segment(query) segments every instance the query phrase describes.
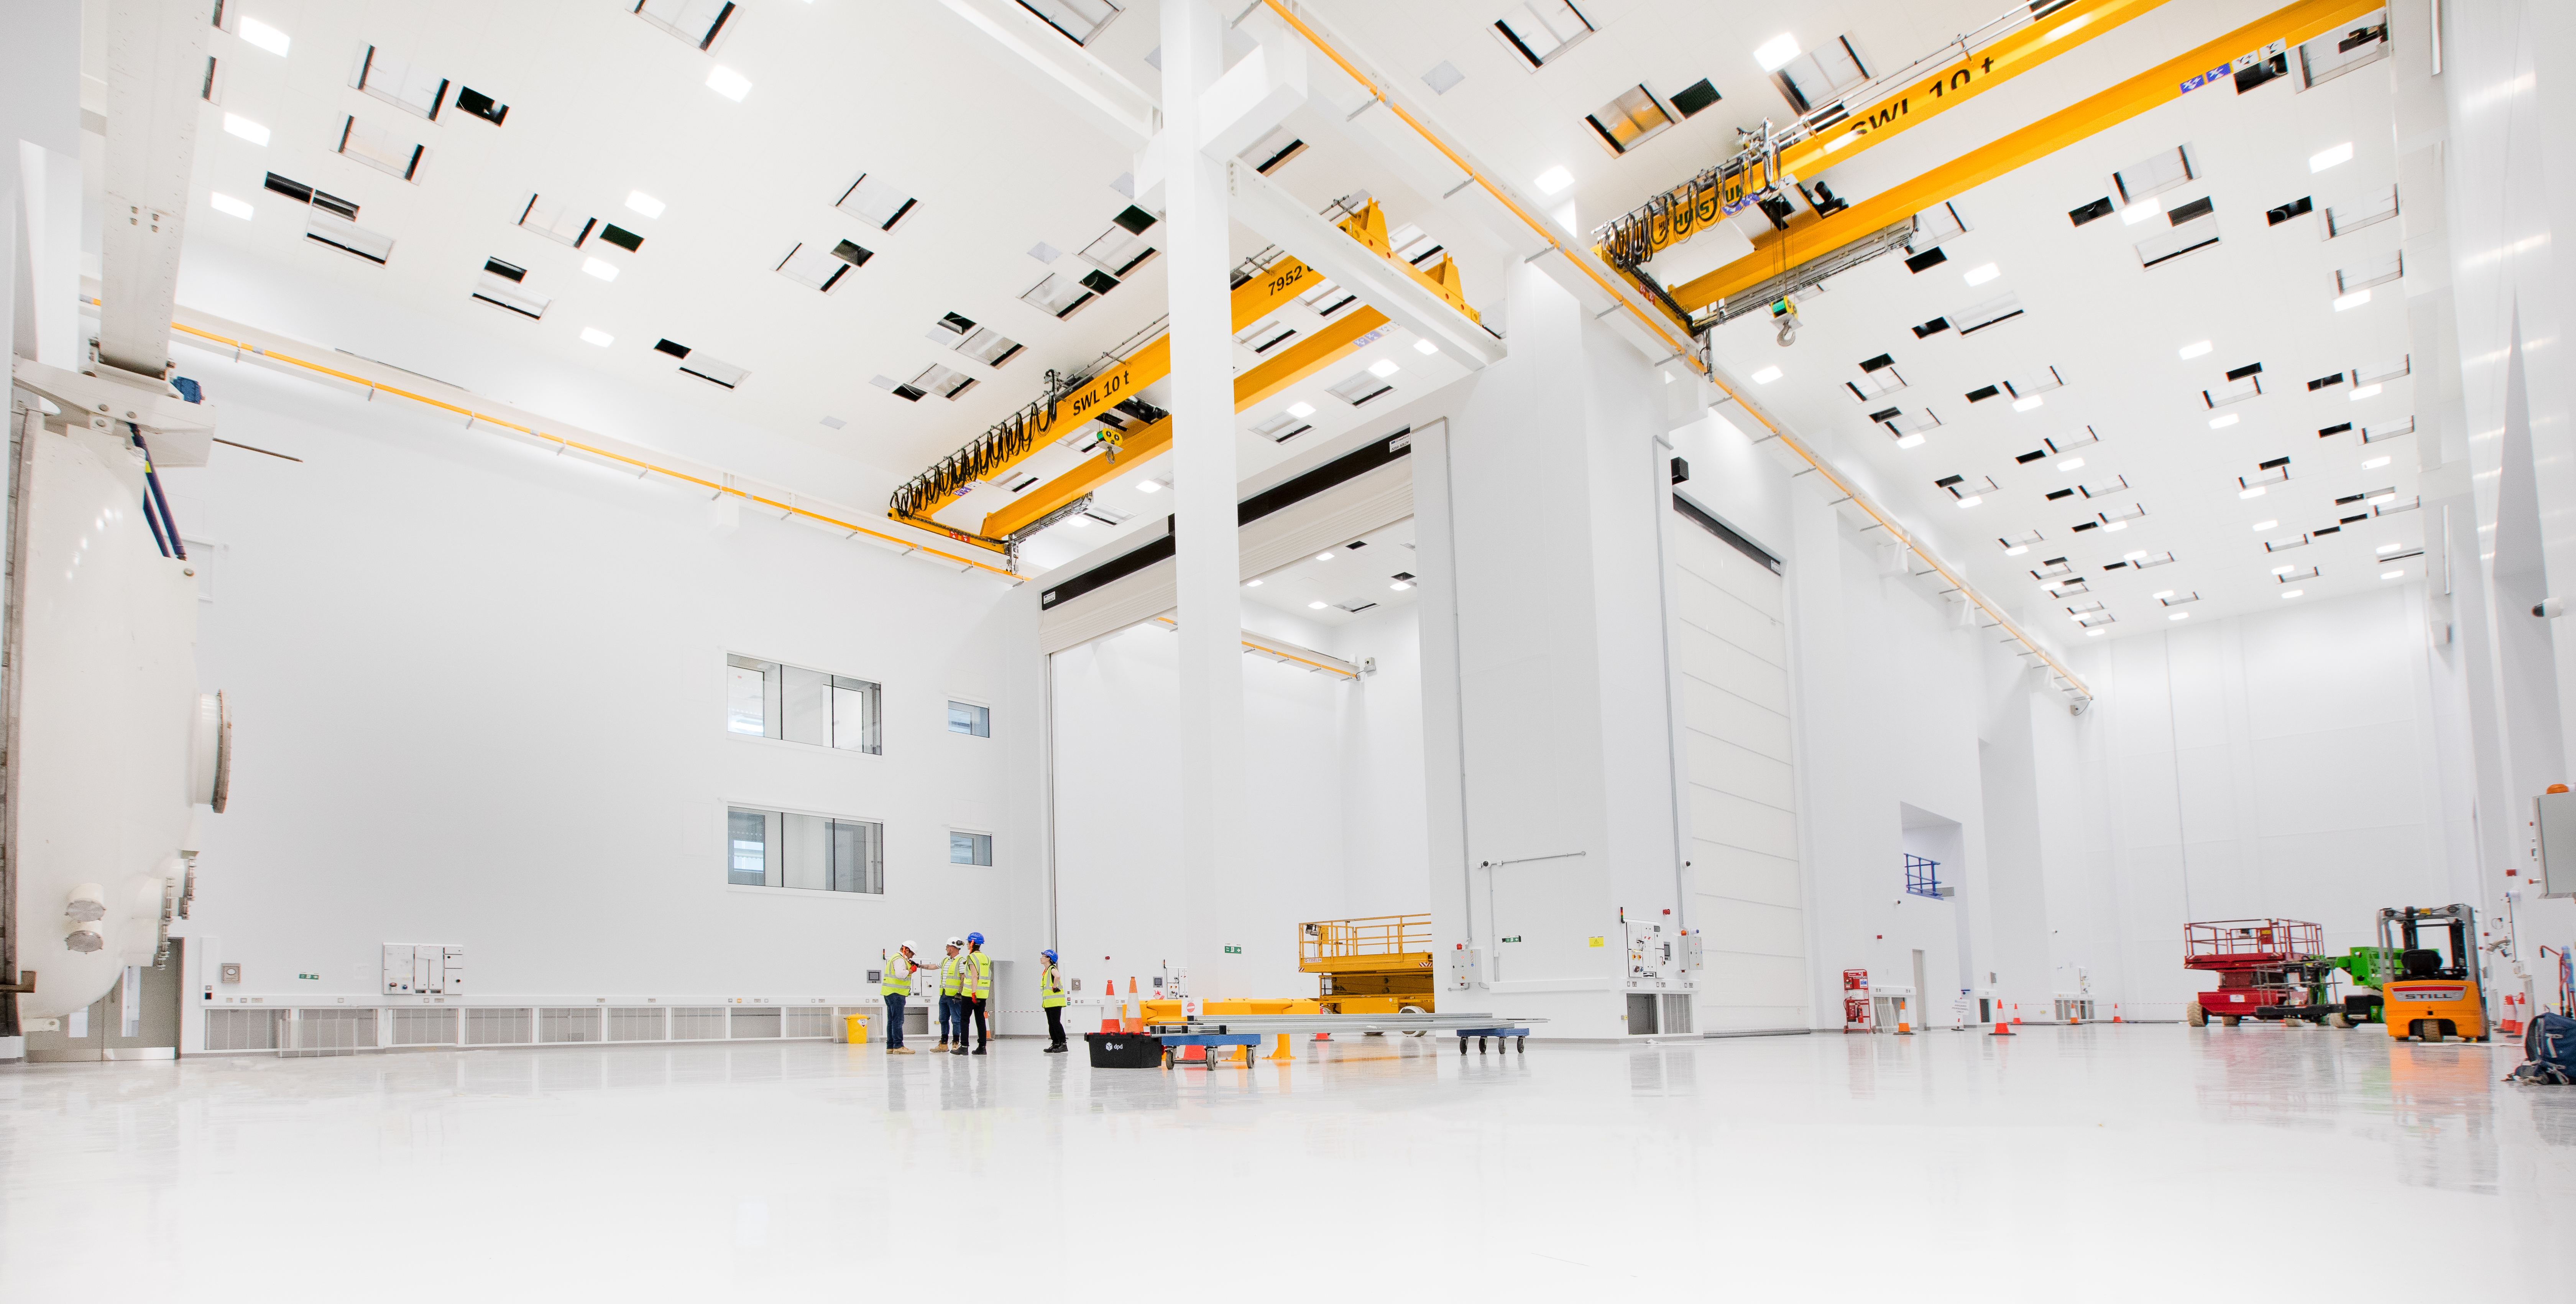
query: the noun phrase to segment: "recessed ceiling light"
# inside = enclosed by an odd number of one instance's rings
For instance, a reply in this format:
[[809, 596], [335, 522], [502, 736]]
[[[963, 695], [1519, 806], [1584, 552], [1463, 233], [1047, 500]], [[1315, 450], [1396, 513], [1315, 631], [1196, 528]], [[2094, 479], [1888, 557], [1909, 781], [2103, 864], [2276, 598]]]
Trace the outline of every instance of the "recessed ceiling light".
[[2253, 486], [2240, 491], [2240, 499], [2249, 499], [2264, 496], [2267, 491], [2264, 486]]
[[1315, 560], [1319, 562], [1333, 560], [1335, 554], [1330, 551], [1325, 551], [1316, 555]]
[[1090, 518], [1086, 515], [1078, 514], [1069, 520], [1069, 524], [1076, 528], [1087, 528], [1090, 523]]
[[2230, 413], [2209, 420], [2209, 427], [2213, 429], [2222, 429], [2236, 424], [2240, 419], [2238, 415]]
[[582, 271], [594, 277], [606, 281], [614, 281], [619, 273], [619, 269], [614, 265], [596, 258], [585, 260]]
[[2358, 401], [2377, 396], [2382, 390], [2382, 385], [2374, 383], [2357, 388], [2349, 396], [2349, 401]]
[[2393, 490], [2386, 490], [2364, 499], [2366, 504], [2376, 504], [2395, 500], [2395, 494]]
[[2292, 589], [2283, 592], [2281, 596], [2284, 600], [2297, 598], [2303, 596], [2303, 590], [2299, 589]]
[[2379, 546], [2375, 551], [2380, 555], [2385, 555], [2400, 550], [2405, 546], [2401, 543], [2390, 543]]
[[[2176, 591], [2171, 589], [2157, 592], [2151, 595], [2151, 600], [2162, 600], [2174, 596]], [[2133, 554], [2136, 555], [2145, 555], [2143, 554]]]
[[2184, 611], [2169, 613], [2168, 619], [2172, 621], [2178, 621], [2186, 619], [2190, 616], [2190, 612]]
[[2186, 360], [2205, 355], [2212, 351], [2212, 341], [2204, 340], [2183, 346], [2179, 350], [2179, 357]]
[[2381, 457], [2365, 460], [2361, 465], [2363, 469], [2375, 469], [2389, 464], [2392, 459], [2388, 456]]
[[2138, 550], [2123, 554], [2123, 560], [2134, 561], [2145, 557], [2149, 555], [2145, 550]]
[[2097, 637], [2103, 635], [2106, 631], [2097, 628], [2085, 630], [2087, 637]]
[[1416, 351], [1425, 355], [1437, 355], [1440, 351], [1438, 345], [1429, 339], [1418, 339], [1413, 343]]
[[1296, 402], [1288, 406], [1287, 411], [1293, 416], [1302, 419], [1312, 416], [1316, 410], [1312, 405], [1302, 402]]
[[1162, 487], [1161, 483], [1154, 479], [1148, 478], [1136, 482], [1134, 487], [1141, 493], [1152, 493], [1159, 492]]
[[2371, 302], [2371, 291], [2365, 288], [2336, 298], [2333, 302], [2334, 310], [2339, 312]]
[[1328, 604], [1317, 599], [1316, 601], [1310, 601], [1308, 605], [1309, 609], [1319, 610], [1324, 609]]
[[1770, 365], [1751, 374], [1750, 378], [1754, 384], [1767, 384], [1780, 378], [1783, 373], [1780, 367]]
[[1754, 58], [1765, 73], [1777, 71], [1802, 53], [1794, 35], [1784, 33], [1758, 46], [1754, 52]]
[[251, 204], [217, 192], [210, 194], [210, 205], [217, 211], [226, 215], [246, 220], [253, 218], [255, 210]]
[[1553, 195], [1562, 191], [1573, 183], [1573, 177], [1567, 169], [1561, 166], [1551, 168], [1534, 178], [1534, 182], [1543, 193]]
[[614, 343], [614, 337], [608, 333], [595, 328], [585, 327], [580, 331], [579, 338], [585, 343], [600, 347], [608, 347]]
[[1967, 271], [1962, 275], [1966, 284], [1972, 286], [1980, 285], [1997, 278], [2000, 274], [1998, 266], [1993, 263], [1987, 263]]
[[1663, 373], [1663, 383], [1670, 385], [1675, 382], [1676, 376], [1668, 370]]
[[1264, 582], [1261, 578], [1256, 578], [1246, 582], [1245, 587], [1260, 587]]
[[253, 19], [243, 18], [240, 23], [238, 35], [247, 43], [282, 57], [288, 55], [291, 39], [286, 33]]
[[2108, 532], [2118, 532], [2126, 529], [2129, 524], [2126, 520], [2106, 522], [2104, 529]]
[[1919, 433], [1912, 433], [1900, 437], [1895, 441], [1898, 448], [1911, 448], [1921, 445], [1925, 440], [1925, 436]]
[[2277, 575], [2287, 574], [2297, 569], [2296, 566], [2285, 565], [2272, 568], [2270, 573]]
[[1370, 365], [1367, 369], [1371, 375], [1381, 379], [1391, 376], [1400, 370], [1400, 366], [1391, 359], [1382, 359]]
[[2318, 173], [2353, 158], [2353, 145], [2348, 142], [2330, 148], [2311, 156], [2309, 163], [2311, 173]]
[[2005, 549], [2007, 556], [2016, 556], [2024, 554], [2029, 550], [2028, 545], [2014, 545]]
[[660, 218], [666, 210], [666, 203], [641, 191], [631, 191], [625, 202], [628, 208], [649, 218]]
[[712, 70], [705, 84], [711, 89], [731, 100], [738, 102], [743, 100], [751, 87], [751, 83], [739, 74], [727, 68], [719, 66]]
[[2065, 459], [2056, 463], [2056, 469], [2067, 471], [2081, 468], [2086, 464], [2085, 459], [2079, 456]]
[[2392, 580], [2402, 578], [2406, 572], [2402, 569], [2382, 573], [2380, 577], [2383, 580]]
[[270, 129], [259, 123], [236, 114], [227, 113], [224, 118], [224, 131], [261, 146], [269, 144], [271, 137]]
[[1406, 591], [1412, 586], [1408, 583], [1403, 581], [1393, 581], [1389, 586], [1392, 591]]
[[2016, 399], [2012, 406], [2014, 410], [2018, 412], [2032, 410], [2043, 405], [2043, 397], [2039, 395], [2033, 395]]
[[2162, 211], [2160, 202], [2151, 196], [2121, 210], [2120, 215], [2125, 225], [2133, 225], [2157, 215]]
[[2276, 520], [2265, 520], [2253, 524], [2251, 528], [2257, 531], [2263, 531], [2277, 528], [2280, 523]]
[[1958, 505], [1962, 508], [1969, 508], [1980, 504], [1982, 500], [1982, 495], [1970, 495], [1958, 499]]

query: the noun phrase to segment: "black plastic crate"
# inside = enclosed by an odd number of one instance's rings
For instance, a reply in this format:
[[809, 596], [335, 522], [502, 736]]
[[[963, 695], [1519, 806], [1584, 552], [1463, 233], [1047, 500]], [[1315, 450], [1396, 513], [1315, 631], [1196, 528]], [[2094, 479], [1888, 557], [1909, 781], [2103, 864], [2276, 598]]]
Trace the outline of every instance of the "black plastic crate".
[[1095, 1032], [1084, 1034], [1091, 1066], [1097, 1068], [1153, 1068], [1161, 1065], [1165, 1051], [1159, 1037], [1136, 1034]]

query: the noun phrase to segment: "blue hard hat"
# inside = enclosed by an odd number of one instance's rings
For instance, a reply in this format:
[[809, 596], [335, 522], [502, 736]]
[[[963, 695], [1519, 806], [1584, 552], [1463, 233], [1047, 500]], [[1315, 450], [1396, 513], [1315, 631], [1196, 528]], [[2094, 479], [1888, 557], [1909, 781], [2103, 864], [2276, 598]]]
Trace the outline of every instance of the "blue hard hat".
[[967, 939], [970, 944], [980, 946], [985, 940], [983, 936], [980, 932], [971, 932], [967, 935]]
[[1052, 963], [1058, 962], [1058, 957], [1057, 952], [1051, 949], [1041, 951], [1042, 956], [1047, 962]]

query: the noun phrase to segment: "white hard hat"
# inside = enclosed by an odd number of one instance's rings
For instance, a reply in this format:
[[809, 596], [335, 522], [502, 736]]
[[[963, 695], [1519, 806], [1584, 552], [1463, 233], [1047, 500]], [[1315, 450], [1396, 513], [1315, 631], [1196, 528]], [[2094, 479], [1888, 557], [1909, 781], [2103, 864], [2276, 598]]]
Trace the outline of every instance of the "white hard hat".
[[951, 936], [947, 941], [946, 945], [962, 947], [964, 944], [964, 938], [957, 936]]
[[909, 939], [901, 944], [901, 949], [908, 951], [917, 951], [916, 944]]

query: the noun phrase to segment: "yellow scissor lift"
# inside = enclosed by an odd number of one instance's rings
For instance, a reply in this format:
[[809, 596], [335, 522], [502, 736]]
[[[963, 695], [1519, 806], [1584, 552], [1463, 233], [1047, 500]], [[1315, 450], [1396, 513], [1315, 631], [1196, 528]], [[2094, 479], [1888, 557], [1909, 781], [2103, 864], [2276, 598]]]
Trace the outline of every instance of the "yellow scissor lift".
[[1319, 975], [1318, 1005], [1324, 1013], [1435, 1013], [1432, 923], [1428, 913], [1307, 922], [1300, 926], [1300, 970]]

